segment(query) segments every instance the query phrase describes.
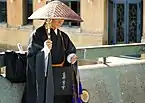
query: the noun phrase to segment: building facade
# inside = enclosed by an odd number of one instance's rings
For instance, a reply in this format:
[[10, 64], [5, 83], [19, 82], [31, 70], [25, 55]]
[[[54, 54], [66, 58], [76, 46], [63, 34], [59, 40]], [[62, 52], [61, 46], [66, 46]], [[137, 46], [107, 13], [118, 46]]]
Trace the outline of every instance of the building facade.
[[[73, 22], [65, 22], [61, 29], [67, 33], [70, 37], [76, 46], [100, 45], [108, 44], [129, 43], [143, 42], [145, 38], [145, 4], [144, 0], [60, 0], [63, 2], [73, 9], [73, 10], [81, 16], [84, 21], [83, 23]], [[0, 44], [1, 44], [0, 48], [16, 48], [17, 43], [21, 43], [22, 45], [26, 47], [27, 45], [29, 36], [32, 31], [39, 26], [43, 24], [44, 21], [40, 20], [29, 20], [27, 19], [32, 13], [34, 11], [44, 5], [45, 5], [46, 1], [47, 0], [0, 0]]]

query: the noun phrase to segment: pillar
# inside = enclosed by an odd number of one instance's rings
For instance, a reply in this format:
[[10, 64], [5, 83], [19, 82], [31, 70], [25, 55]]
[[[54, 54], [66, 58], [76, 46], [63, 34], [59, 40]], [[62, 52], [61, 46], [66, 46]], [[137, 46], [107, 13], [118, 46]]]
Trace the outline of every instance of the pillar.
[[27, 0], [7, 0], [7, 22], [9, 26], [15, 27], [20, 26], [24, 24], [26, 24], [27, 19], [26, 18], [26, 4]]

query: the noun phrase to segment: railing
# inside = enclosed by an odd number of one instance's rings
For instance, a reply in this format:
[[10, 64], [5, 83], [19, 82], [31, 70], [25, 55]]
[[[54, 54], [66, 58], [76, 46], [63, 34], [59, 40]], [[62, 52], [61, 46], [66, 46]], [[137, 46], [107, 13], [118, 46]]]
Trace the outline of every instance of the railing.
[[103, 57], [104, 59], [104, 63], [106, 62], [106, 58], [109, 56], [113, 56], [128, 55], [136, 55], [145, 53], [145, 43], [134, 43], [130, 44], [123, 44], [111, 45], [95, 46], [79, 47], [77, 47], [77, 55], [78, 55], [80, 59], [96, 59], [100, 57]]
[[[124, 44], [110, 45], [94, 46], [78, 47], [77, 48], [77, 54], [80, 60], [81, 59], [90, 59], [95, 60], [100, 57], [103, 57], [104, 59], [104, 63], [106, 62], [106, 58], [109, 56], [113, 56], [128, 55], [136, 55], [145, 53], [145, 43], [133, 43], [131, 44]], [[3, 64], [3, 60], [4, 58], [3, 56], [4, 52], [1, 52], [0, 55], [0, 68]], [[19, 53], [19, 51], [15, 51], [18, 53]]]

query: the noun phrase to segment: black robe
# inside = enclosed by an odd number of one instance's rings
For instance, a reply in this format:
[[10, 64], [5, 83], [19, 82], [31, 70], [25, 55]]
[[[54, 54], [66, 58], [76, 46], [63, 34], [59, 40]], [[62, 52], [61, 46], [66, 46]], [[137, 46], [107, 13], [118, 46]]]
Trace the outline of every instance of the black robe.
[[[47, 33], [44, 25], [40, 27], [32, 32], [29, 42], [28, 48], [27, 61], [27, 79], [24, 93], [22, 101], [24, 103], [46, 103], [43, 101], [44, 95], [45, 94], [38, 94], [37, 87], [36, 87], [36, 83], [37, 79], [40, 79], [39, 76], [44, 77], [43, 80], [39, 80], [37, 81], [42, 81], [43, 83], [38, 83], [42, 85], [43, 85], [44, 81], [45, 77], [44, 76], [44, 71], [43, 73], [45, 67], [44, 64], [44, 52], [40, 50], [42, 50], [44, 46], [44, 42], [48, 39]], [[56, 35], [54, 31], [51, 28], [50, 32], [51, 38], [53, 44], [51, 52], [52, 58], [52, 64], [56, 64], [62, 62], [65, 55], [65, 61], [64, 65], [66, 66], [70, 66], [71, 64], [67, 62], [67, 56], [72, 53], [76, 53], [76, 49], [75, 47], [67, 35], [63, 32], [58, 29], [58, 34]], [[36, 62], [38, 63], [37, 66], [42, 68], [42, 71], [40, 71], [36, 70]], [[35, 58], [39, 58], [37, 56], [41, 57], [38, 59]], [[62, 39], [64, 40], [62, 42], [61, 38]], [[39, 98], [39, 101], [36, 100]], [[63, 45], [64, 42], [64, 47]], [[62, 38], [61, 37], [62, 34]], [[43, 90], [42, 88], [41, 90]], [[40, 93], [42, 93], [41, 91]]]

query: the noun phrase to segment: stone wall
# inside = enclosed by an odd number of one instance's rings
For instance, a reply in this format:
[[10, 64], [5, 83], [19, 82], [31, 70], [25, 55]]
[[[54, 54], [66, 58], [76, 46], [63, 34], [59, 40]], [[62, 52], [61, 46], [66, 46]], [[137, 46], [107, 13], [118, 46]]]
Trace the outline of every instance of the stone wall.
[[[145, 99], [145, 81], [144, 83], [145, 77], [145, 61], [139, 61], [138, 63], [134, 63], [114, 65], [109, 65], [109, 67], [106, 65], [101, 64], [95, 65], [80, 66], [79, 68], [80, 72], [81, 81], [83, 85], [83, 88], [87, 89], [89, 91], [90, 95], [90, 99], [89, 103], [144, 103]], [[22, 95], [22, 93], [24, 88], [24, 84], [13, 84], [11, 83], [3, 77], [0, 76], [0, 103], [20, 103]]]

